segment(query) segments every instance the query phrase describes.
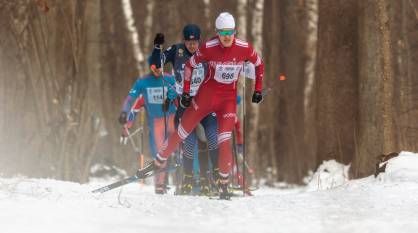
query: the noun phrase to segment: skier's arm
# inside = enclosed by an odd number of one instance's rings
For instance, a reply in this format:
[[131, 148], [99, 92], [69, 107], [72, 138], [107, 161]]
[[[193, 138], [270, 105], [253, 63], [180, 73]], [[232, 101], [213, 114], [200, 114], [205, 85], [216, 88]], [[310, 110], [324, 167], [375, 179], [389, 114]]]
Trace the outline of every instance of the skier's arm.
[[130, 91], [128, 95], [125, 99], [123, 104], [122, 111], [123, 112], [127, 113], [131, 111], [133, 104], [134, 106], [135, 101], [140, 95], [140, 91], [142, 83], [140, 79], [138, 79], [133, 86]]
[[[164, 43], [164, 36], [162, 33], [158, 33], [155, 38], [154, 41], [154, 48], [152, 52], [151, 59], [151, 65], [153, 64], [155, 65], [157, 69], [161, 68], [161, 53], [162, 47]], [[162, 58], [164, 64], [171, 62], [173, 64], [174, 64], [176, 45], [173, 45], [163, 51], [163, 55]]]
[[256, 78], [255, 83], [255, 91], [261, 93], [262, 89], [262, 82], [264, 74], [264, 63], [260, 56], [258, 55], [252, 46], [249, 46], [249, 50], [248, 61], [249, 61], [254, 64], [255, 68], [255, 74]]
[[139, 112], [139, 111], [143, 106], [144, 108], [145, 101], [144, 97], [142, 95], [138, 98], [137, 98], [131, 110], [133, 112]]
[[173, 76], [169, 75], [164, 77], [165, 81], [168, 85], [166, 85], [167, 87], [167, 97], [163, 105], [163, 111], [166, 112], [168, 111], [170, 106], [177, 98], [177, 93], [175, 89], [175, 80]]
[[[164, 64], [170, 63], [174, 64], [175, 54], [176, 49], [176, 45], [173, 45], [163, 51], [163, 60]], [[161, 68], [161, 49], [156, 47], [155, 47], [152, 52], [151, 59], [151, 64], [155, 64], [157, 69]]]
[[175, 78], [172, 76], [168, 76], [167, 83], [170, 85], [167, 85], [168, 89], [167, 98], [171, 101], [175, 100], [175, 98], [176, 100], [178, 95], [175, 89]]
[[190, 59], [186, 62], [184, 72], [184, 78], [183, 93], [187, 93], [188, 94], [190, 93], [190, 89], [191, 79], [193, 72], [194, 68], [198, 68], [197, 64], [201, 63], [207, 60], [206, 55], [206, 51], [205, 44], [203, 44]]

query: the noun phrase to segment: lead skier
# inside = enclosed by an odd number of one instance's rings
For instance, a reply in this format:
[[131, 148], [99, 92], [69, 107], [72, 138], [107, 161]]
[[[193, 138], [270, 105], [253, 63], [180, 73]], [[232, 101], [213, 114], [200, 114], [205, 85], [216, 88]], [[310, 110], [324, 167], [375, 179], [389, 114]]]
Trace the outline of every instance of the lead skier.
[[[196, 153], [198, 139], [196, 130], [192, 130], [188, 136], [184, 141], [183, 146], [183, 169], [184, 173], [182, 182], [181, 195], [186, 195], [190, 194], [194, 185], [193, 160], [196, 156], [199, 156], [200, 176], [200, 195], [210, 195], [208, 163], [208, 155], [212, 164], [212, 172], [216, 181], [218, 173], [217, 120], [215, 113], [209, 113], [199, 122], [203, 127], [207, 141], [208, 153]], [[176, 82], [176, 90], [180, 96], [183, 91], [183, 80], [185, 64], [197, 50], [199, 46], [201, 38], [201, 30], [196, 24], [188, 24], [183, 29], [183, 42], [169, 46], [161, 55], [161, 47], [164, 42], [164, 34], [158, 33], [154, 40], [155, 47], [152, 54], [152, 62], [158, 70], [161, 66], [161, 59], [164, 64], [171, 63], [174, 71]], [[194, 96], [198, 91], [199, 87], [203, 81], [208, 70], [207, 63], [200, 63], [193, 72], [190, 91], [190, 96]], [[183, 115], [185, 108], [181, 106], [178, 106], [175, 117], [175, 126], [177, 127]]]
[[[158, 168], [164, 165], [167, 159], [181, 141], [185, 139], [203, 117], [212, 112], [216, 112], [218, 124], [219, 172], [219, 177], [220, 199], [230, 199], [231, 195], [228, 190], [229, 176], [231, 168], [232, 155], [231, 146], [231, 137], [236, 119], [236, 115], [237, 81], [243, 68], [244, 61], [248, 61], [254, 64], [256, 73], [255, 88], [252, 98], [252, 103], [260, 103], [263, 98], [261, 93], [262, 89], [262, 81], [264, 73], [264, 65], [262, 60], [250, 44], [235, 37], [236, 32], [235, 27], [235, 21], [233, 17], [230, 13], [224, 12], [219, 15], [216, 20], [216, 37], [208, 41], [199, 48], [186, 64], [185, 68], [183, 92], [181, 96], [180, 104], [187, 108], [179, 125], [176, 133], [171, 134], [157, 155], [154, 161], [154, 166]], [[209, 65], [209, 72], [201, 86], [197, 94], [193, 99], [190, 95], [190, 86], [192, 73], [198, 64], [206, 61]]]

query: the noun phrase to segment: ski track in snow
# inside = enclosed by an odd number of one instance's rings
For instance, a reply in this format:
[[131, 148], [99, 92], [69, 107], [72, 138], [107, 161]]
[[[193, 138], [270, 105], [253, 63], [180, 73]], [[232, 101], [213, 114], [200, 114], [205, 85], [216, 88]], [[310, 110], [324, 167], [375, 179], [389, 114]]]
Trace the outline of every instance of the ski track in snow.
[[168, 232], [173, 233], [202, 232], [206, 233], [223, 232], [233, 233], [256, 232], [351, 232], [380, 232], [418, 232], [418, 223], [416, 215], [418, 211], [418, 182], [384, 181], [369, 177], [358, 180], [353, 180], [333, 189], [318, 191], [307, 191], [303, 188], [289, 189], [279, 189], [263, 188], [254, 192], [255, 197], [233, 197], [232, 201], [213, 200], [206, 197], [192, 196], [154, 195], [152, 186], [141, 186], [136, 183], [127, 185], [120, 189], [113, 190], [103, 194], [94, 194], [90, 191], [109, 183], [92, 183], [84, 185], [68, 182], [46, 179], [26, 179], [22, 178], [4, 179], [0, 178], [0, 232], [5, 233], [41, 233], [120, 232]]

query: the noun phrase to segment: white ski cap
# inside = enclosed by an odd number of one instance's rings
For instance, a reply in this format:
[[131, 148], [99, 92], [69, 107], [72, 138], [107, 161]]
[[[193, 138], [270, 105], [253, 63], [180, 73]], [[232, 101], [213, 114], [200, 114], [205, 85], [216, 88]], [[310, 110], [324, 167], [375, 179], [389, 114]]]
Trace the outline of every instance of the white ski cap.
[[215, 23], [216, 27], [216, 29], [223, 29], [227, 28], [230, 29], [234, 29], [235, 27], [235, 22], [234, 18], [231, 14], [227, 12], [222, 12], [217, 18]]

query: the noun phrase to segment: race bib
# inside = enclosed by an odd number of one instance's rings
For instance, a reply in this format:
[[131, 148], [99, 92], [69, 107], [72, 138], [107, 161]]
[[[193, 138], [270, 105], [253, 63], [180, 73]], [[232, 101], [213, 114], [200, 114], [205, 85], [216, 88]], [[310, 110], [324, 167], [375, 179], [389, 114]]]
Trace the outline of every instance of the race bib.
[[215, 77], [214, 75], [215, 80], [219, 82], [224, 84], [228, 84], [232, 83], [237, 80], [240, 72], [242, 68], [242, 65], [218, 65], [216, 66]]
[[[162, 104], [163, 102], [163, 88], [161, 87], [148, 87], [150, 88], [146, 88], [147, 92], [148, 99], [148, 103], [153, 104]], [[167, 96], [167, 87], [164, 87], [164, 96]]]
[[[199, 63], [199, 67], [194, 69], [193, 71], [190, 88], [190, 96], [195, 96], [200, 86], [204, 79], [204, 69], [202, 65], [200, 64]], [[182, 94], [183, 90], [184, 80], [184, 71], [183, 69], [180, 73], [182, 77], [182, 78], [181, 82], [176, 82], [176, 91], [178, 94]]]

